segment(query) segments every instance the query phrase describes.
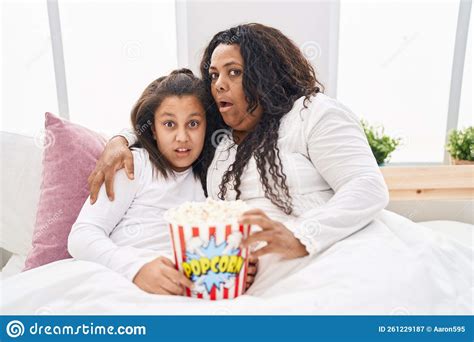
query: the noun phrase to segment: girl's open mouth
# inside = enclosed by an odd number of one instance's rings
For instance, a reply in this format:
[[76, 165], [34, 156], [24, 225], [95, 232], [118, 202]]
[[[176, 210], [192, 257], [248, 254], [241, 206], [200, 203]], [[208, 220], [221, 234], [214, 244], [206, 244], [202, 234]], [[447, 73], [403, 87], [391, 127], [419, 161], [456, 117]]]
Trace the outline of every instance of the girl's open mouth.
[[179, 156], [186, 156], [190, 153], [191, 149], [183, 148], [177, 148], [179, 149], [175, 149], [175, 151], [178, 155]]

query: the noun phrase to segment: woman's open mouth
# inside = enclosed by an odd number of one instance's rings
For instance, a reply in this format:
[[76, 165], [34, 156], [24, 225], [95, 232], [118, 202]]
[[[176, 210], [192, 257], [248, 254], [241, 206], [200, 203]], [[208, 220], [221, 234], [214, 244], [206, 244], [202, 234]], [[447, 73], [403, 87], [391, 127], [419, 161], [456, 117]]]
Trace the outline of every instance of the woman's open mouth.
[[218, 103], [219, 109], [221, 113], [224, 112], [228, 111], [233, 105], [231, 102], [223, 101], [219, 101]]

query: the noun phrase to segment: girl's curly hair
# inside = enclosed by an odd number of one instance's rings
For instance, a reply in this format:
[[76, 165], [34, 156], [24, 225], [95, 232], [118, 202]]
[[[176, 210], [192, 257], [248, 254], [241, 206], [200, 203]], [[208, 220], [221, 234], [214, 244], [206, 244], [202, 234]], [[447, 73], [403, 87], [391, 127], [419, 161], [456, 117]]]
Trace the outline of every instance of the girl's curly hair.
[[[218, 33], [214, 36], [205, 50], [200, 66], [202, 77], [209, 92], [211, 88], [211, 80], [209, 74], [209, 68], [212, 54], [216, 47], [221, 44], [231, 45], [235, 44], [239, 46], [244, 61], [243, 82], [243, 87], [248, 105], [247, 112], [251, 114], [260, 103], [263, 110], [262, 117], [253, 131], [248, 134], [238, 146], [235, 161], [224, 174], [220, 187], [219, 197], [224, 200], [227, 190], [227, 184], [232, 182], [238, 198], [241, 194], [240, 188], [242, 174], [251, 157], [255, 159], [261, 182], [264, 188], [266, 198], [287, 214], [291, 214], [293, 210], [291, 196], [286, 182], [286, 178], [280, 158], [280, 153], [277, 143], [281, 118], [291, 110], [296, 100], [304, 96], [304, 105], [313, 96], [324, 89], [321, 83], [317, 80], [315, 71], [295, 43], [277, 29], [260, 24], [252, 23], [237, 26]], [[273, 186], [269, 182], [269, 176], [273, 180]]]

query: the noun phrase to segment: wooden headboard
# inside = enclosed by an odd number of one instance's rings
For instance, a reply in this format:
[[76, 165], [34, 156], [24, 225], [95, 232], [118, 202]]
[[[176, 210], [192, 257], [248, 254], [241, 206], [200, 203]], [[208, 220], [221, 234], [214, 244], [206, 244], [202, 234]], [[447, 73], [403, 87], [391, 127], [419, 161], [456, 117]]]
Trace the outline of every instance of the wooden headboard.
[[474, 165], [449, 165], [444, 166], [418, 166], [396, 167], [386, 166], [381, 168], [384, 177], [388, 187], [391, 201], [406, 200], [472, 199], [474, 199]]

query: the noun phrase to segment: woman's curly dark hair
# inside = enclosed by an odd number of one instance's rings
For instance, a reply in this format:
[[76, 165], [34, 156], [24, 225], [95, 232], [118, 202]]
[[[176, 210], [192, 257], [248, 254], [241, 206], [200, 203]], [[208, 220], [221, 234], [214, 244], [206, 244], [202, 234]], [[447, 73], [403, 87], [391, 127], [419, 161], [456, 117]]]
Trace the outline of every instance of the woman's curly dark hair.
[[[238, 45], [244, 62], [243, 81], [243, 87], [248, 105], [247, 112], [251, 114], [260, 103], [263, 110], [262, 117], [253, 131], [248, 134], [238, 146], [235, 161], [224, 174], [220, 187], [219, 197], [224, 200], [227, 190], [227, 184], [233, 181], [233, 187], [237, 193], [237, 199], [241, 194], [240, 187], [243, 170], [253, 155], [255, 159], [261, 182], [264, 188], [266, 198], [287, 214], [291, 214], [293, 210], [291, 196], [286, 182], [286, 178], [280, 158], [280, 152], [277, 146], [278, 133], [282, 117], [291, 110], [296, 100], [304, 96], [305, 107], [310, 97], [323, 91], [323, 85], [317, 80], [315, 71], [295, 43], [278, 30], [261, 24], [252, 23], [234, 27], [218, 33], [214, 36], [204, 52], [200, 67], [203, 80], [210, 92], [211, 86], [211, 80], [209, 74], [212, 53], [218, 45], [223, 44], [230, 45], [234, 44]], [[274, 187], [269, 184], [268, 173], [273, 181]]]

